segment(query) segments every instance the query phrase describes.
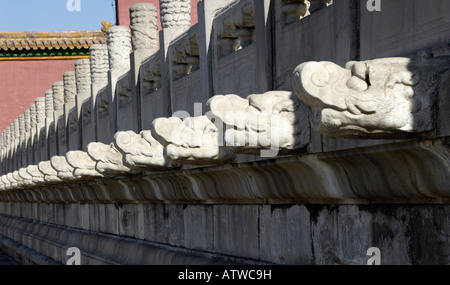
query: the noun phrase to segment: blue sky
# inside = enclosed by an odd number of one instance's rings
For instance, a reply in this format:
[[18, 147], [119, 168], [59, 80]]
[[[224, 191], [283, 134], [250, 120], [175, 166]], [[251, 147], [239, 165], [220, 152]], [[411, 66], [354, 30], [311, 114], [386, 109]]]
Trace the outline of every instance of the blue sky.
[[98, 30], [102, 27], [101, 22], [104, 19], [111, 23], [115, 24], [115, 11], [114, 0], [0, 0], [0, 31], [52, 31], [75, 30]]

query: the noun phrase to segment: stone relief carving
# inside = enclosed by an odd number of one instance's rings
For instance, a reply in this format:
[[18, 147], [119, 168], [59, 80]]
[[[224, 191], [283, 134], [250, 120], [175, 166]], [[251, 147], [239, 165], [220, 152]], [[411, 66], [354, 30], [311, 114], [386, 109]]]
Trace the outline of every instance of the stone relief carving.
[[4, 131], [5, 135], [6, 146], [7, 144], [8, 148], [11, 142], [11, 135], [10, 126], [7, 126]]
[[24, 112], [24, 124], [25, 132], [28, 133], [30, 131], [31, 127], [31, 113], [30, 109], [26, 109]]
[[92, 122], [91, 107], [89, 104], [86, 104], [82, 106], [82, 122], [84, 125]]
[[78, 121], [77, 116], [75, 112], [71, 112], [69, 115], [68, 122], [69, 120], [69, 127], [72, 132], [77, 130], [78, 126]]
[[36, 114], [37, 116], [36, 111], [36, 107], [35, 103], [30, 105], [30, 128], [34, 129], [36, 126], [37, 123]]
[[45, 108], [45, 97], [37, 97], [35, 101], [36, 117], [35, 115], [37, 125], [40, 126], [41, 126], [46, 123], [45, 122], [46, 109]]
[[173, 77], [176, 79], [178, 79], [185, 75], [189, 74], [199, 69], [200, 67], [199, 50], [196, 29], [193, 34], [189, 35], [183, 37], [175, 43], [172, 43], [173, 47], [171, 50], [172, 54], [171, 58], [173, 58], [171, 65]]
[[20, 114], [18, 117], [18, 123], [19, 135], [20, 139], [23, 139], [25, 135], [25, 119], [23, 114]]
[[64, 103], [73, 103], [75, 102], [76, 94], [76, 86], [75, 71], [66, 71], [68, 72], [64, 72], [63, 76], [64, 88]]
[[105, 91], [98, 93], [98, 99], [97, 97], [98, 103], [98, 110], [100, 114], [105, 115], [109, 112], [109, 100], [108, 95], [106, 91]]
[[54, 111], [58, 111], [63, 110], [64, 104], [64, 85], [63, 81], [57, 81], [52, 84], [53, 97], [53, 103]]
[[60, 182], [61, 180], [57, 175], [57, 171], [54, 169], [50, 163], [50, 161], [42, 161], [38, 163], [38, 170], [44, 174], [44, 181], [47, 182]]
[[67, 161], [65, 156], [53, 156], [50, 161], [52, 167], [56, 170], [57, 174], [57, 177], [61, 179], [62, 180], [71, 180], [75, 179], [74, 175], [73, 174], [74, 169]]
[[226, 10], [217, 16], [217, 23], [221, 23], [214, 26], [217, 31], [218, 39], [218, 51], [219, 57], [223, 57], [255, 42], [256, 36], [255, 32], [254, 5], [253, 1], [240, 1], [233, 5], [227, 10]]
[[90, 68], [92, 85], [97, 83], [106, 85], [108, 81], [109, 62], [108, 61], [108, 49], [107, 45], [103, 44], [95, 44], [90, 47]]
[[131, 74], [129, 73], [127, 73], [122, 79], [118, 81], [117, 86], [118, 91], [119, 95], [119, 99], [121, 103], [125, 104], [130, 102], [132, 96], [131, 83], [130, 85], [131, 78]]
[[305, 147], [310, 141], [309, 112], [308, 106], [299, 100], [293, 92], [283, 91], [270, 91], [263, 94], [254, 94], [250, 95], [245, 99], [233, 94], [231, 95], [217, 95], [211, 98], [207, 104], [210, 110], [207, 114], [211, 120], [216, 119], [225, 124], [225, 147], [237, 153], [253, 154], [257, 155], [261, 154], [261, 150], [277, 150], [281, 154], [293, 153], [300, 149]]
[[130, 69], [130, 63], [131, 41], [131, 37], [129, 28], [124, 26], [114, 26], [109, 28], [107, 32], [107, 37], [109, 61], [109, 65], [111, 70], [116, 69]]
[[151, 3], [137, 3], [132, 5], [129, 9], [130, 13], [130, 26], [132, 34], [132, 46], [134, 51], [141, 52], [145, 52], [148, 56], [156, 52], [159, 46], [158, 24], [157, 19], [157, 8]]
[[326, 136], [341, 138], [360, 138], [364, 139], [377, 138], [406, 138], [410, 136], [432, 131], [434, 127], [434, 102], [440, 78], [439, 74], [450, 68], [450, 57], [438, 57], [434, 58], [386, 58], [357, 62], [350, 62], [343, 68], [331, 62], [307, 62], [300, 65], [295, 69], [293, 84], [297, 96], [303, 101], [311, 106], [313, 127]]
[[65, 138], [66, 134], [66, 127], [65, 123], [63, 119], [62, 119], [58, 122], [57, 126], [58, 130], [57, 129], [58, 133], [59, 139], [62, 140]]
[[17, 142], [20, 138], [20, 129], [19, 118], [17, 118], [13, 121], [12, 125], [13, 123], [14, 129], [13, 127], [14, 133], [13, 131], [14, 135], [14, 138]]
[[143, 170], [149, 170], [158, 171], [168, 169], [172, 169], [177, 166], [165, 159], [164, 154], [164, 146], [152, 136], [151, 130], [145, 130], [137, 134], [132, 131], [120, 131], [115, 134], [115, 147], [124, 154], [124, 164], [132, 169]]
[[53, 102], [53, 94], [52, 90], [47, 90], [45, 93], [45, 114], [47, 119], [49, 119], [53, 120], [54, 109]]
[[9, 127], [10, 140], [10, 144], [14, 146], [15, 142], [15, 127], [14, 122], [12, 122]]
[[198, 117], [189, 117], [183, 120], [177, 117], [163, 118], [158, 118], [153, 121], [152, 133], [156, 139], [166, 147], [166, 158], [176, 163], [201, 165], [223, 163], [234, 160], [234, 155], [221, 146], [223, 139], [223, 135], [222, 130], [218, 129], [206, 116], [200, 116]]
[[85, 152], [77, 150], [73, 150], [75, 151], [70, 151], [66, 153], [66, 160], [69, 165], [74, 168], [73, 173], [74, 177], [79, 178], [89, 178], [102, 177], [103, 175], [98, 172], [95, 168], [96, 164], [96, 161], [92, 160], [92, 158]]
[[51, 142], [55, 142], [56, 140], [56, 135], [55, 137], [56, 132], [55, 128], [55, 124], [56, 123], [52, 122], [49, 127], [48, 130], [48, 138]]
[[115, 148], [113, 143], [109, 144], [105, 144], [97, 142], [87, 144], [87, 153], [96, 163], [95, 167], [97, 171], [103, 174], [114, 174], [126, 172], [130, 172], [130, 168], [124, 165], [123, 164], [123, 156], [121, 152]]
[[160, 0], [160, 5], [161, 23], [163, 28], [170, 28], [185, 27], [189, 28], [191, 25], [191, 0]]
[[148, 94], [161, 88], [161, 60], [160, 53], [159, 53], [151, 60], [146, 61], [148, 62], [143, 63], [142, 68], [143, 71], [142, 74], [144, 94], [148, 95]]
[[88, 59], [80, 59], [75, 62], [75, 69], [76, 87], [76, 91], [78, 96], [80, 96], [80, 94], [86, 94], [85, 96], [89, 97], [91, 89], [91, 83], [90, 64], [90, 60]]
[[287, 24], [298, 21], [299, 20], [305, 17], [310, 15], [310, 8], [311, 4], [310, 1], [306, 0], [282, 0], [281, 3], [281, 11], [284, 17], [284, 19]]

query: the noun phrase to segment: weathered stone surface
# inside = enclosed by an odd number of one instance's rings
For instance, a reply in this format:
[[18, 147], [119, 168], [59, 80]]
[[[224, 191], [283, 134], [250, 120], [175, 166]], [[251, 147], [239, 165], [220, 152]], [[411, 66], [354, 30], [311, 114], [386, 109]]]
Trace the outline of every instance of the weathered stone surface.
[[272, 43], [271, 32], [270, 1], [233, 1], [215, 14], [213, 25], [213, 62], [212, 66], [213, 78], [213, 86], [214, 94], [236, 94], [245, 98], [248, 94], [261, 93], [272, 90], [272, 62], [271, 47]]
[[447, 12], [450, 8], [450, 3], [443, 1], [436, 0], [424, 1], [417, 0], [407, 1], [398, 0], [394, 1], [384, 1], [381, 5], [381, 12], [372, 12], [366, 9], [367, 1], [360, 0], [360, 31], [361, 39], [360, 52], [361, 60], [393, 56], [409, 56], [414, 53], [425, 48], [431, 48], [448, 45], [448, 40], [450, 33], [447, 28], [450, 23], [450, 16]]
[[214, 248], [214, 221], [213, 216], [214, 206], [210, 205], [199, 206], [195, 205], [188, 205], [183, 209], [184, 223], [184, 234], [185, 246], [189, 248], [193, 248], [206, 251], [212, 252]]
[[141, 125], [143, 130], [147, 130], [151, 128], [153, 120], [157, 118], [170, 116], [171, 111], [166, 103], [171, 101], [163, 96], [162, 83], [162, 76], [164, 61], [162, 50], [161, 50], [156, 53], [144, 61], [143, 62], [140, 67], [140, 92], [141, 104], [140, 108], [141, 114]]
[[260, 254], [259, 250], [260, 246], [259, 237], [258, 222], [259, 218], [257, 205], [250, 205], [232, 206], [218, 205], [213, 208], [214, 226], [214, 250], [225, 254], [256, 259], [260, 259]]
[[450, 58], [446, 57], [436, 58], [389, 58], [360, 62], [349, 62], [345, 69], [329, 62], [311, 62], [303, 63], [294, 70], [294, 88], [299, 98], [311, 106], [313, 127], [329, 137], [355, 138], [401, 138], [415, 136], [419, 133], [434, 131], [434, 119], [436, 94], [440, 79], [439, 74], [450, 68]]
[[260, 209], [259, 226], [260, 224], [260, 249], [261, 259], [269, 262], [273, 262], [283, 264], [289, 264], [308, 265], [313, 264], [313, 249], [311, 246], [312, 241], [311, 234], [311, 224], [310, 214], [306, 207], [302, 205], [263, 205]]

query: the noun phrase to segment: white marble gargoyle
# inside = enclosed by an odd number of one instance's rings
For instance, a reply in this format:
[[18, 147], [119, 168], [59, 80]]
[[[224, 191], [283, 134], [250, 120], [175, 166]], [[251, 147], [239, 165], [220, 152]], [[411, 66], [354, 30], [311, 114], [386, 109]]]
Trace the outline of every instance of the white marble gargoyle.
[[144, 130], [138, 134], [132, 131], [120, 131], [116, 133], [114, 137], [115, 139], [114, 143], [116, 148], [124, 154], [124, 158], [123, 161], [124, 165], [132, 169], [152, 171], [159, 171], [173, 169], [174, 165], [164, 157], [164, 146], [152, 136], [151, 130]]
[[217, 124], [223, 122], [225, 130], [225, 147], [233, 152], [238, 153], [259, 155], [267, 157], [298, 152], [298, 150], [305, 147], [310, 141], [309, 107], [305, 103], [301, 102], [293, 92], [283, 91], [270, 91], [263, 94], [254, 94], [250, 95], [245, 99], [233, 94], [229, 95], [217, 95], [208, 100], [207, 105], [210, 110], [206, 113], [209, 118]]
[[438, 57], [434, 58], [384, 58], [358, 62], [347, 62], [345, 69], [331, 62], [307, 62], [300, 65], [294, 71], [293, 87], [298, 97], [307, 104], [311, 106], [313, 127], [325, 136], [340, 138], [375, 139], [400, 139], [427, 133], [433, 131], [436, 95], [442, 73], [450, 68], [450, 57]]
[[73, 175], [78, 179], [89, 179], [99, 177], [103, 177], [103, 174], [99, 173], [95, 168], [96, 162], [85, 152], [78, 150], [74, 150], [66, 153], [65, 157], [67, 162], [73, 169]]
[[130, 172], [130, 168], [124, 165], [123, 164], [123, 156], [121, 152], [115, 147], [113, 143], [108, 144], [104, 144], [99, 142], [92, 142], [87, 145], [87, 153], [96, 163], [95, 169], [102, 174], [108, 174], [113, 175], [113, 174]]
[[234, 155], [221, 146], [223, 139], [223, 133], [205, 116], [199, 116], [197, 117], [189, 117], [183, 120], [177, 117], [163, 118], [158, 118], [153, 121], [152, 130], [153, 135], [161, 144], [165, 146], [165, 158], [175, 163], [198, 165], [203, 165], [223, 163], [234, 160]]

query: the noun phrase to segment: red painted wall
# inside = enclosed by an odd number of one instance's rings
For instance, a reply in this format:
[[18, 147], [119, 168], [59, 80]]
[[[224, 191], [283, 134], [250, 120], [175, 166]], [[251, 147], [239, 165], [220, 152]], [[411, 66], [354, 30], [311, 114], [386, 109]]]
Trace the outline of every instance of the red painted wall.
[[[34, 102], [36, 98], [45, 95], [45, 91], [51, 89], [53, 81], [62, 81], [63, 72], [74, 70], [74, 64], [75, 60], [15, 60], [13, 61], [0, 61], [0, 133], [8, 126]], [[160, 23], [159, 14], [159, 0], [116, 0], [117, 17], [118, 25], [129, 26], [130, 22], [129, 17], [129, 7], [135, 3], [151, 2], [158, 8], [158, 23]], [[191, 0], [191, 24], [197, 23], [197, 4], [200, 0]]]
[[53, 81], [62, 81], [64, 72], [74, 70], [74, 63], [76, 60], [72, 59], [70, 60], [22, 60], [0, 61], [0, 133], [14, 121], [14, 120], [34, 103], [36, 98], [45, 96], [45, 91], [52, 88]]
[[[130, 22], [129, 15], [129, 7], [136, 3], [153, 3], [158, 11], [158, 21], [160, 29], [161, 29], [159, 14], [159, 0], [116, 0], [116, 8], [118, 24], [124, 26], [129, 26]], [[197, 9], [197, 3], [201, 0], [191, 0], [191, 23], [192, 25], [196, 24], [198, 20]]]

